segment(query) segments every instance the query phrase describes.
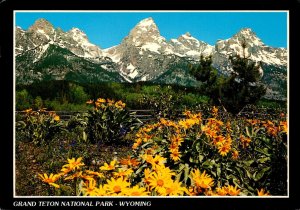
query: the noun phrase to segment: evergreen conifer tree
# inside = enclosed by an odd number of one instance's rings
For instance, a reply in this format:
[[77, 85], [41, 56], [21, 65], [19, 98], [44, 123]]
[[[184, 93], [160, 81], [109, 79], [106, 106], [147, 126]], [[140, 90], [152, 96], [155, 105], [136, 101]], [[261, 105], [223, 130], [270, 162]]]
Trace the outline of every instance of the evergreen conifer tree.
[[260, 81], [261, 77], [260, 70], [260, 64], [257, 64], [248, 58], [251, 56], [246, 57], [246, 48], [247, 44], [244, 40], [241, 45], [243, 50], [243, 55], [233, 55], [229, 57], [231, 64], [233, 70], [230, 76], [226, 78], [217, 75], [217, 70], [212, 67], [212, 60], [211, 56], [205, 58], [201, 56], [199, 66], [191, 68], [191, 73], [197, 80], [202, 82], [202, 86], [201, 89], [204, 90], [207, 95], [209, 95], [212, 100], [213, 104], [222, 105], [225, 109], [233, 114], [238, 114], [247, 104], [251, 104], [255, 103], [265, 94], [266, 90], [264, 86]]

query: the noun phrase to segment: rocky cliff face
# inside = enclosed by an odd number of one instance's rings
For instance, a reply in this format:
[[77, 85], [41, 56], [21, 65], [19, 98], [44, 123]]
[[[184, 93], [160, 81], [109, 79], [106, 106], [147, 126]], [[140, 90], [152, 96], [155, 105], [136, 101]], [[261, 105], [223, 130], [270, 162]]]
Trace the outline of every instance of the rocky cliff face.
[[[157, 26], [151, 17], [139, 22], [122, 41], [120, 45], [103, 50], [99, 47], [89, 42], [87, 35], [78, 28], [73, 28], [69, 31], [65, 32], [59, 28], [54, 29], [53, 25], [44, 19], [39, 19], [26, 31], [16, 26], [15, 35], [16, 75], [17, 81], [29, 83], [36, 80], [41, 80], [45, 77], [55, 79], [78, 78], [85, 80], [81, 78], [97, 78], [97, 81], [112, 81], [123, 82], [150, 81], [162, 83], [174, 83], [182, 85], [198, 85], [197, 81], [188, 74], [188, 64], [198, 62], [200, 55], [206, 56], [211, 55], [213, 59], [213, 64], [221, 74], [229, 74], [232, 70], [228, 57], [235, 54], [244, 55], [255, 62], [260, 63], [262, 67], [263, 80], [267, 85], [268, 98], [285, 99], [287, 87], [287, 50], [283, 48], [273, 48], [264, 44], [250, 28], [243, 29], [227, 40], [220, 40], [213, 46], [196, 39], [188, 32], [175, 39], [167, 40], [161, 35]], [[245, 52], [243, 52], [241, 44], [244, 40], [247, 44]]]
[[29, 50], [39, 49], [40, 47], [44, 49], [42, 50], [40, 49], [38, 54], [43, 54], [49, 44], [55, 44], [61, 47], [69, 50], [76, 55], [84, 58], [97, 60], [102, 56], [102, 52], [100, 48], [95, 45], [90, 43], [85, 33], [77, 28], [73, 28], [67, 32], [62, 31], [60, 28], [55, 29], [51, 23], [44, 19], [39, 19], [26, 31], [25, 31], [18, 27], [16, 29], [16, 55], [23, 53]]

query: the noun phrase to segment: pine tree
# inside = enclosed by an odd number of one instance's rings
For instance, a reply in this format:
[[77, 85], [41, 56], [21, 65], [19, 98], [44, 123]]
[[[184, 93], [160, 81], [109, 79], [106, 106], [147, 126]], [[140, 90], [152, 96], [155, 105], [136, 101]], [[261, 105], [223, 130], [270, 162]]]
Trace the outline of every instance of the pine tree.
[[215, 104], [216, 103], [218, 102], [219, 95], [218, 93], [220, 84], [223, 78], [220, 76], [218, 76], [218, 71], [212, 65], [212, 58], [211, 56], [205, 57], [201, 54], [199, 64], [196, 66], [192, 66], [190, 72], [196, 79], [196, 80], [201, 81], [200, 91], [205, 94], [209, 96], [211, 98], [211, 102]]
[[230, 60], [232, 67], [233, 72], [229, 78], [227, 78], [220, 88], [220, 103], [224, 106], [226, 110], [234, 114], [238, 114], [247, 104], [251, 104], [255, 103], [265, 94], [266, 90], [264, 86], [260, 81], [261, 77], [260, 70], [260, 64], [257, 65], [256, 63], [249, 59], [250, 56], [247, 57], [245, 51], [247, 46], [245, 41], [241, 44], [243, 51], [243, 56], [238, 55], [230, 56], [229, 60]]
[[212, 67], [212, 60], [211, 56], [205, 58], [201, 55], [199, 65], [196, 67], [192, 67], [191, 73], [197, 80], [202, 82], [201, 89], [203, 91], [211, 98], [211, 102], [216, 105], [222, 105], [224, 109], [233, 114], [238, 114], [247, 104], [251, 104], [255, 103], [265, 94], [266, 90], [263, 84], [260, 82], [261, 76], [259, 69], [260, 69], [260, 65], [258, 65], [247, 57], [245, 51], [247, 46], [245, 41], [241, 44], [243, 51], [243, 55], [234, 55], [229, 57], [232, 67], [232, 71], [231, 75], [226, 78], [217, 74], [217, 70]]

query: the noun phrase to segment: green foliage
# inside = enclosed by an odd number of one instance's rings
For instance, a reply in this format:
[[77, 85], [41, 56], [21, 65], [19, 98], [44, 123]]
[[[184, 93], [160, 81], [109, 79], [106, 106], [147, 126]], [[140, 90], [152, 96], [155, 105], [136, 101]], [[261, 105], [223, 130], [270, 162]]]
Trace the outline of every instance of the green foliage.
[[224, 81], [224, 77], [219, 75], [218, 74], [217, 69], [215, 69], [212, 65], [212, 58], [211, 56], [205, 57], [201, 55], [199, 64], [196, 66], [191, 66], [190, 73], [199, 81], [201, 81], [200, 90], [205, 94], [210, 97], [210, 101], [214, 104], [218, 104], [219, 98], [219, 94], [221, 86], [222, 85]]
[[265, 86], [259, 83], [260, 77], [259, 67], [252, 61], [245, 57], [241, 57], [237, 55], [230, 57], [230, 59], [234, 73], [225, 81], [221, 87], [220, 92], [220, 100], [222, 105], [230, 112], [234, 114], [238, 113], [248, 104], [255, 104], [266, 92]]
[[174, 118], [179, 114], [175, 112], [177, 112], [178, 104], [180, 104], [182, 100], [183, 96], [183, 94], [177, 94], [173, 91], [171, 86], [162, 87], [158, 85], [159, 86], [151, 87], [151, 89], [146, 89], [145, 93], [149, 93], [148, 94], [144, 96], [141, 102], [145, 105], [143, 106], [148, 106], [148, 109], [153, 109], [157, 118], [163, 117], [166, 118]]
[[212, 84], [216, 81], [217, 77], [217, 71], [216, 69], [212, 67], [212, 58], [211, 56], [205, 57], [202, 54], [200, 57], [200, 62], [198, 66], [193, 66], [190, 71], [191, 74], [199, 81], [204, 82], [208, 84]]
[[34, 99], [33, 104], [33, 108], [37, 110], [41, 109], [45, 106], [43, 106], [43, 101], [41, 97], [39, 96], [38, 96]]
[[[234, 176], [240, 180], [240, 186], [245, 188], [249, 191], [255, 191], [252, 189], [257, 189], [264, 188], [269, 190], [272, 195], [287, 195], [287, 189], [287, 133], [286, 128], [284, 128], [286, 122], [281, 122], [277, 120], [264, 122], [265, 121], [253, 120], [247, 123], [238, 122], [240, 127], [244, 126], [246, 128], [242, 130], [242, 135], [252, 140], [251, 141], [245, 150], [242, 143], [238, 147], [244, 152], [240, 154], [241, 159], [236, 164], [235, 169], [239, 172]], [[243, 136], [238, 139], [243, 142]]]
[[53, 138], [61, 132], [63, 128], [63, 124], [60, 120], [58, 116], [53, 112], [46, 113], [44, 110], [34, 111], [33, 112], [30, 108], [29, 110], [24, 110], [25, 114], [26, 115], [22, 116], [22, 119], [16, 122], [16, 132], [18, 136], [18, 139], [28, 142], [32, 142], [35, 144], [40, 145], [45, 143], [49, 143]]
[[118, 144], [123, 143], [120, 141], [126, 134], [126, 133], [134, 129], [134, 127], [140, 122], [130, 115], [129, 111], [125, 109], [125, 104], [121, 101], [116, 102], [112, 100], [107, 100], [99, 98], [94, 104], [96, 108], [88, 111], [87, 120], [87, 126], [86, 131], [89, 141], [93, 143]]
[[[144, 102], [144, 97], [153, 100], [161, 95], [171, 94], [173, 98], [180, 96], [182, 100], [177, 100], [173, 108], [180, 110], [195, 108], [200, 105], [206, 105], [213, 97], [218, 104], [219, 89], [214, 87], [208, 88], [205, 92], [205, 87], [201, 86], [200, 88], [184, 87], [172, 85], [169, 85], [169, 89], [167, 85], [159, 85], [146, 82], [132, 83], [134, 84], [124, 83], [110, 83], [88, 84], [81, 84], [65, 81], [46, 81], [25, 85], [16, 85], [16, 110], [24, 110], [34, 106], [34, 98], [41, 97], [38, 99], [48, 110], [65, 111], [87, 111], [88, 109], [84, 103], [86, 99], [91, 98], [95, 100], [100, 97], [118, 99], [124, 101], [129, 109], [149, 109], [151, 108], [148, 103]], [[266, 108], [271, 108], [286, 109], [287, 106], [285, 101], [280, 102], [280, 101], [261, 99], [257, 105]], [[217, 82], [213, 85], [217, 86], [221, 86], [222, 77], [218, 77]], [[203, 85], [207, 85], [204, 81]], [[161, 93], [157, 92], [159, 90]]]
[[143, 157], [145, 162], [138, 171], [143, 171], [147, 164], [147, 155], [154, 157], [158, 155], [166, 159], [165, 163], [172, 171], [176, 171], [176, 176], [178, 180], [189, 186], [192, 182], [190, 174], [193, 169], [198, 169], [202, 172], [204, 171], [213, 178], [214, 182], [213, 188], [229, 185], [236, 185], [241, 191], [241, 195], [257, 195], [257, 190], [264, 189], [274, 195], [287, 195], [287, 162], [286, 121], [282, 121], [276, 120], [272, 121], [248, 120], [241, 118], [230, 118], [226, 121], [218, 120], [218, 110], [214, 108], [208, 120], [202, 120], [200, 113], [194, 114], [188, 111], [183, 114], [187, 116], [180, 120], [174, 121], [162, 119], [157, 123], [144, 126], [139, 131], [133, 147], [135, 150], [135, 158]]
[[[68, 181], [60, 185], [60, 189], [55, 190], [51, 188], [49, 192], [49, 186], [42, 184], [42, 186], [39, 178], [38, 180], [37, 172], [44, 173], [55, 173], [60, 171], [62, 165], [66, 164], [67, 158], [78, 157], [83, 157], [86, 165], [88, 165], [90, 170], [94, 169], [95, 171], [99, 170], [99, 167], [106, 161], [112, 158], [113, 151], [117, 153], [119, 158], [126, 157], [131, 151], [129, 147], [124, 145], [121, 147], [111, 147], [109, 146], [97, 148], [96, 145], [91, 145], [88, 141], [78, 140], [80, 132], [75, 131], [73, 127], [62, 132], [46, 144], [40, 146], [36, 145], [31, 142], [15, 141], [16, 153], [15, 152], [16, 169], [16, 195], [21, 196], [71, 196], [69, 195], [76, 196], [75, 187]], [[81, 116], [77, 118], [83, 118]]]
[[181, 101], [184, 106], [189, 108], [199, 104], [208, 104], [206, 103], [210, 100], [209, 99], [207, 96], [203, 95], [204, 96], [192, 93], [189, 93], [182, 96], [182, 101]]
[[56, 100], [45, 100], [44, 103], [46, 108], [47, 106], [49, 110], [64, 111], [87, 111], [87, 108], [85, 104], [77, 104], [65, 102], [66, 103], [61, 103], [60, 101]]
[[75, 84], [72, 84], [71, 82], [70, 87], [70, 91], [69, 102], [71, 103], [78, 104], [82, 104], [86, 102], [89, 98], [89, 95], [85, 92], [83, 87]]
[[78, 142], [86, 142], [88, 141], [86, 131], [87, 126], [88, 122], [88, 117], [87, 119], [88, 114], [86, 113], [82, 113], [84, 114], [78, 114], [76, 115], [71, 117], [67, 122], [66, 128], [70, 134], [74, 134], [73, 140], [74, 139]]
[[31, 95], [30, 95], [26, 89], [23, 89], [19, 91], [16, 91], [16, 110], [22, 110], [29, 109], [31, 107], [32, 99]]
[[257, 103], [256, 105], [259, 107], [274, 109], [278, 109], [285, 110], [286, 113], [287, 107], [287, 101], [280, 101], [264, 99], [260, 99]]
[[202, 82], [201, 89], [208, 95], [209, 95], [213, 103], [217, 105], [221, 105], [228, 111], [233, 114], [237, 114], [248, 104], [254, 104], [265, 94], [266, 90], [264, 86], [260, 82], [261, 77], [259, 69], [260, 69], [260, 66], [256, 64], [245, 56], [246, 43], [241, 43], [244, 51], [243, 57], [238, 55], [232, 56], [231, 55], [229, 59], [231, 63], [233, 71], [230, 76], [226, 78], [222, 76], [217, 76], [217, 70], [212, 67], [212, 60], [211, 56], [204, 58], [202, 55], [200, 59], [200, 64], [196, 67], [191, 67], [191, 74], [198, 80]]

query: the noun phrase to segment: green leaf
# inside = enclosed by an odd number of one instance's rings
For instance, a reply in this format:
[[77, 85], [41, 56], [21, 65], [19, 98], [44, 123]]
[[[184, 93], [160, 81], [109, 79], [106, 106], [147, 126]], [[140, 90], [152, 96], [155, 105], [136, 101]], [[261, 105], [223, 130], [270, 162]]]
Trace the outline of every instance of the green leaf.
[[244, 180], [244, 175], [241, 169], [237, 167], [234, 168], [237, 170], [237, 171], [239, 175], [239, 177], [243, 182]]
[[140, 147], [142, 148], [144, 148], [148, 145], [153, 143], [152, 142], [148, 142], [144, 144]]
[[253, 180], [258, 181], [264, 176], [265, 172], [266, 172], [270, 170], [270, 167], [265, 167], [267, 168], [264, 168], [256, 174], [254, 174], [256, 175], [252, 177], [255, 179]]
[[267, 158], [261, 158], [257, 160], [258, 162], [263, 163], [264, 163], [270, 160], [270, 157], [265, 157]]
[[188, 164], [185, 164], [184, 173], [184, 182], [186, 183], [189, 177], [189, 173], [190, 169]]
[[255, 135], [257, 135], [257, 133], [261, 130], [263, 130], [263, 128], [259, 128], [255, 130], [254, 131]]
[[247, 175], [251, 180], [252, 178], [252, 174], [246, 169], [245, 169]]
[[205, 168], [212, 169], [214, 164], [214, 162], [210, 160], [207, 160], [201, 165]]
[[107, 115], [105, 114], [103, 114], [101, 118], [102, 120], [106, 120], [107, 119]]
[[249, 167], [253, 162], [254, 164], [254, 160], [249, 160], [247, 161], [242, 161], [245, 165]]
[[268, 148], [259, 148], [257, 146], [254, 150], [269, 157], [272, 155], [268, 153], [270, 152], [269, 151]]
[[251, 137], [249, 130], [248, 126], [247, 128], [246, 126], [246, 133], [248, 137]]
[[203, 160], [204, 158], [204, 156], [200, 154], [199, 157], [200, 164]]
[[145, 163], [144, 165], [143, 165], [137, 170], [136, 170], [135, 174], [140, 174], [138, 173], [142, 172], [146, 165]]
[[85, 141], [87, 141], [87, 135], [85, 131], [83, 131], [82, 135], [82, 139]]
[[219, 167], [217, 167], [217, 176], [220, 177], [221, 175], [221, 168]]
[[249, 190], [251, 192], [255, 192], [255, 189], [250, 186], [247, 182], [244, 182], [244, 186], [245, 184], [248, 191]]
[[176, 180], [179, 181], [180, 181], [180, 179], [182, 175], [183, 171], [179, 172], [176, 176]]
[[180, 172], [185, 168], [185, 164], [182, 164], [182, 162], [179, 166], [178, 172], [179, 171]]

